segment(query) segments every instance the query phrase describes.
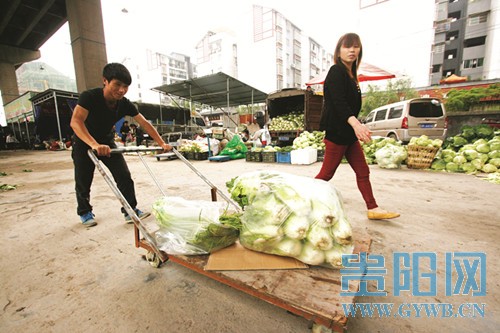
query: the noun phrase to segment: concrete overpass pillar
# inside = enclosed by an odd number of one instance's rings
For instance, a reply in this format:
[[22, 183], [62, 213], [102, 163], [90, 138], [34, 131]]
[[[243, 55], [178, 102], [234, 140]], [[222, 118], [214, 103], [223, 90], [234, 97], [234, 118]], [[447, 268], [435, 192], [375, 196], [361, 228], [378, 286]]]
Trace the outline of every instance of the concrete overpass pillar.
[[6, 104], [19, 97], [19, 92], [16, 74], [16, 67], [26, 62], [29, 62], [40, 58], [40, 52], [23, 49], [4, 45], [0, 45], [0, 89], [2, 92], [3, 103]]
[[84, 1], [78, 0], [66, 0], [66, 5], [73, 56], [75, 67], [75, 73], [78, 93], [91, 88], [98, 87], [103, 85], [102, 76], [102, 70], [107, 61], [106, 47], [101, 6], [100, 0], [88, 0]]

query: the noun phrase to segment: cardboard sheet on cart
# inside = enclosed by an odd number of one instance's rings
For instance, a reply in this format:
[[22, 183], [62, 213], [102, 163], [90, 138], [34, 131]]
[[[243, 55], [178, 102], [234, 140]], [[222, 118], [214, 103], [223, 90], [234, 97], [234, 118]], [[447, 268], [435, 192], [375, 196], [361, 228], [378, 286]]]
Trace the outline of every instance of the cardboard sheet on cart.
[[290, 269], [304, 269], [309, 267], [297, 259], [258, 252], [247, 249], [238, 242], [236, 243], [228, 247], [215, 252], [210, 255], [204, 269], [207, 270], [267, 270]]

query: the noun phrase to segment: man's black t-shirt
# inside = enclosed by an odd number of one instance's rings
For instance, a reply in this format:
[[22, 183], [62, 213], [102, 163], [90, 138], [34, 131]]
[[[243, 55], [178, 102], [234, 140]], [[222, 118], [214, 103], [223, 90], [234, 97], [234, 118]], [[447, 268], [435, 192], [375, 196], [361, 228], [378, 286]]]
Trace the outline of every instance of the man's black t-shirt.
[[125, 97], [118, 101], [116, 109], [110, 109], [106, 104], [103, 93], [103, 88], [95, 88], [84, 92], [79, 97], [77, 104], [89, 111], [87, 119], [85, 120], [85, 124], [90, 134], [100, 143], [106, 144], [114, 139], [113, 127], [117, 121], [127, 115], [133, 117], [138, 114], [136, 107]]

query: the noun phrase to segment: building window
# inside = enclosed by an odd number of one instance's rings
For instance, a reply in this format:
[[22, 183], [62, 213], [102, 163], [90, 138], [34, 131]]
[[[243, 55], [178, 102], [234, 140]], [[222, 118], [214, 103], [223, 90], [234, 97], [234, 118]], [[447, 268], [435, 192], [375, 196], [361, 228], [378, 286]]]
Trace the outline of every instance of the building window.
[[483, 66], [484, 58], [478, 58], [474, 59], [469, 59], [464, 61], [463, 68], [465, 69], [481, 67]]
[[455, 11], [457, 12], [453, 12], [448, 14], [448, 18], [449, 18], [451, 22], [454, 22], [460, 19], [461, 15], [461, 12], [459, 11]]
[[439, 73], [441, 70], [441, 65], [437, 64], [439, 65], [433, 65], [432, 68], [432, 73]]
[[451, 50], [449, 50], [445, 52], [445, 59], [453, 59], [457, 57], [457, 50], [455, 49]]
[[253, 16], [254, 24], [253, 22], [254, 34], [254, 43], [270, 37], [274, 36], [274, 28], [275, 26], [274, 21], [273, 10], [271, 9], [265, 8], [261, 6], [253, 5]]
[[468, 20], [468, 25], [471, 26], [477, 25], [482, 23], [486, 23], [487, 21], [488, 13], [485, 12], [485, 13], [476, 14], [469, 17]]
[[482, 37], [478, 37], [467, 39], [464, 42], [464, 47], [466, 48], [471, 47], [480, 46], [485, 44], [486, 36], [480, 36]]
[[437, 44], [433, 46], [433, 53], [443, 53], [445, 49], [445, 44], [443, 43], [439, 44]]
[[457, 39], [459, 36], [459, 31], [451, 31], [446, 34], [446, 41], [451, 41]]

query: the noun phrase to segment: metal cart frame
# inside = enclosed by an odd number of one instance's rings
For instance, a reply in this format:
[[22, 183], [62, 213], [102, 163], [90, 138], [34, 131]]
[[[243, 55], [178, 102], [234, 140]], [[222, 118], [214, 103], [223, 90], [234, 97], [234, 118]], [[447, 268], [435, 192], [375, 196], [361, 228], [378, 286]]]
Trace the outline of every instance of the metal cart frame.
[[[337, 332], [346, 332], [348, 319], [343, 313], [341, 303], [354, 302], [354, 296], [340, 298], [341, 285], [340, 271], [321, 267], [314, 267], [304, 270], [270, 270], [248, 271], [206, 271], [204, 268], [208, 260], [209, 255], [188, 256], [167, 254], [159, 249], [155, 239], [147, 230], [114, 183], [107, 170], [103, 168], [93, 151], [89, 150], [90, 157], [127, 212], [132, 218], [134, 225], [134, 239], [136, 248], [142, 248], [148, 251], [145, 257], [153, 267], [157, 267], [169, 260], [196, 272], [267, 302], [308, 320], [313, 331], [321, 331], [325, 328]], [[181, 154], [174, 149], [173, 152], [189, 167], [205, 181], [210, 187], [212, 201], [217, 201], [217, 194], [240, 210], [239, 206], [230, 199], [205, 177]], [[131, 147], [112, 149], [112, 153], [136, 152], [162, 193], [166, 195], [149, 167], [140, 153], [147, 151], [161, 151], [161, 148], [139, 148]], [[360, 239], [355, 244], [354, 253], [368, 252], [371, 244], [371, 239]], [[349, 281], [350, 290], [357, 290], [359, 286], [359, 281]]]

